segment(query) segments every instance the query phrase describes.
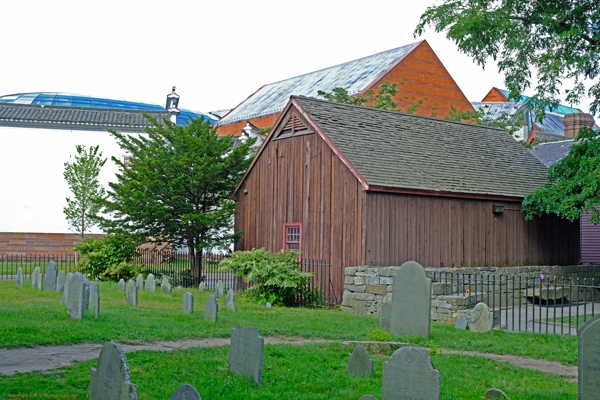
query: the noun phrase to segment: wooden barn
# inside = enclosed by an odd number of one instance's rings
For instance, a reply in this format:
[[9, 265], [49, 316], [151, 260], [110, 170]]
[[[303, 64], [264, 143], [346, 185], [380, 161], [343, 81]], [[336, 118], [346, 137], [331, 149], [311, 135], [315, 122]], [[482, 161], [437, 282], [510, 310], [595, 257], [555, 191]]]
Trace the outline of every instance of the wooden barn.
[[568, 265], [577, 263], [579, 258], [580, 236], [578, 224], [552, 217], [527, 222], [519, 211], [523, 197], [546, 182], [547, 168], [504, 130], [414, 115], [299, 97], [292, 97], [236, 189], [234, 196], [239, 203], [234, 229], [245, 232], [236, 246], [236, 251], [264, 247], [273, 253], [282, 249], [299, 249], [306, 258], [331, 259], [333, 283], [339, 300], [343, 296], [344, 267], [365, 265], [382, 266], [400, 265], [407, 260], [415, 260], [426, 267], [540, 265]]

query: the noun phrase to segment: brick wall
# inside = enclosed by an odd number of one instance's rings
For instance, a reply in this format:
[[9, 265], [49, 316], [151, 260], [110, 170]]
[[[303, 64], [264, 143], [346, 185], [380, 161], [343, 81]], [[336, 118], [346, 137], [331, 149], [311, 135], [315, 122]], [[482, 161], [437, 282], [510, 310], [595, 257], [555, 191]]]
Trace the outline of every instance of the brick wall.
[[[0, 232], [0, 254], [56, 254], [73, 253], [72, 249], [75, 244], [81, 241], [80, 235], [71, 233], [28, 233]], [[100, 237], [105, 236], [102, 234], [86, 234], [86, 237]]]

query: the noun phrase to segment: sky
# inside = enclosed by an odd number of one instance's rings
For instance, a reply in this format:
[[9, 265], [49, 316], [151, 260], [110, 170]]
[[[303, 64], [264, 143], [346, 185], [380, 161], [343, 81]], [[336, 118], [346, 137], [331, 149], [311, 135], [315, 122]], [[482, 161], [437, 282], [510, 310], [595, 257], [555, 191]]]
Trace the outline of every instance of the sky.
[[[465, 55], [460, 53], [454, 44], [430, 27], [421, 37], [415, 38], [413, 32], [421, 14], [436, 1], [381, 0], [361, 1], [304, 0], [299, 2], [267, 0], [171, 1], [138, 1], [0, 0], [0, 23], [3, 33], [0, 68], [0, 95], [38, 91], [61, 92], [145, 102], [163, 105], [172, 86], [176, 86], [181, 108], [206, 112], [234, 107], [263, 85], [426, 39], [470, 101], [480, 101], [493, 86], [504, 88], [503, 79], [492, 59], [484, 70]], [[589, 101], [584, 101], [581, 107], [588, 107]]]

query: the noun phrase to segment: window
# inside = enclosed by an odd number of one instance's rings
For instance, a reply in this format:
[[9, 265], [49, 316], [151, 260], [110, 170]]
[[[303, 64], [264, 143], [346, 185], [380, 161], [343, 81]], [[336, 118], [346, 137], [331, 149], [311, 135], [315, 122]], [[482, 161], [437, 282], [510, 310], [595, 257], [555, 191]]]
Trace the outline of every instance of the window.
[[301, 252], [302, 227], [302, 223], [284, 223], [283, 228], [283, 246], [284, 250], [288, 251], [294, 251]]

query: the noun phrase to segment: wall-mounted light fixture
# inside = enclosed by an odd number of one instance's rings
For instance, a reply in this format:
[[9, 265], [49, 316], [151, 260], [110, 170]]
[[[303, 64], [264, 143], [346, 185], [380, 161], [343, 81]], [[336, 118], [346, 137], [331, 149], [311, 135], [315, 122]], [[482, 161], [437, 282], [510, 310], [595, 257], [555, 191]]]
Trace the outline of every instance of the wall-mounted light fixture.
[[249, 193], [248, 192], [248, 189], [244, 189], [243, 192], [245, 194]]
[[493, 204], [492, 208], [492, 212], [495, 214], [502, 214], [504, 211], [504, 205], [494, 204]]

